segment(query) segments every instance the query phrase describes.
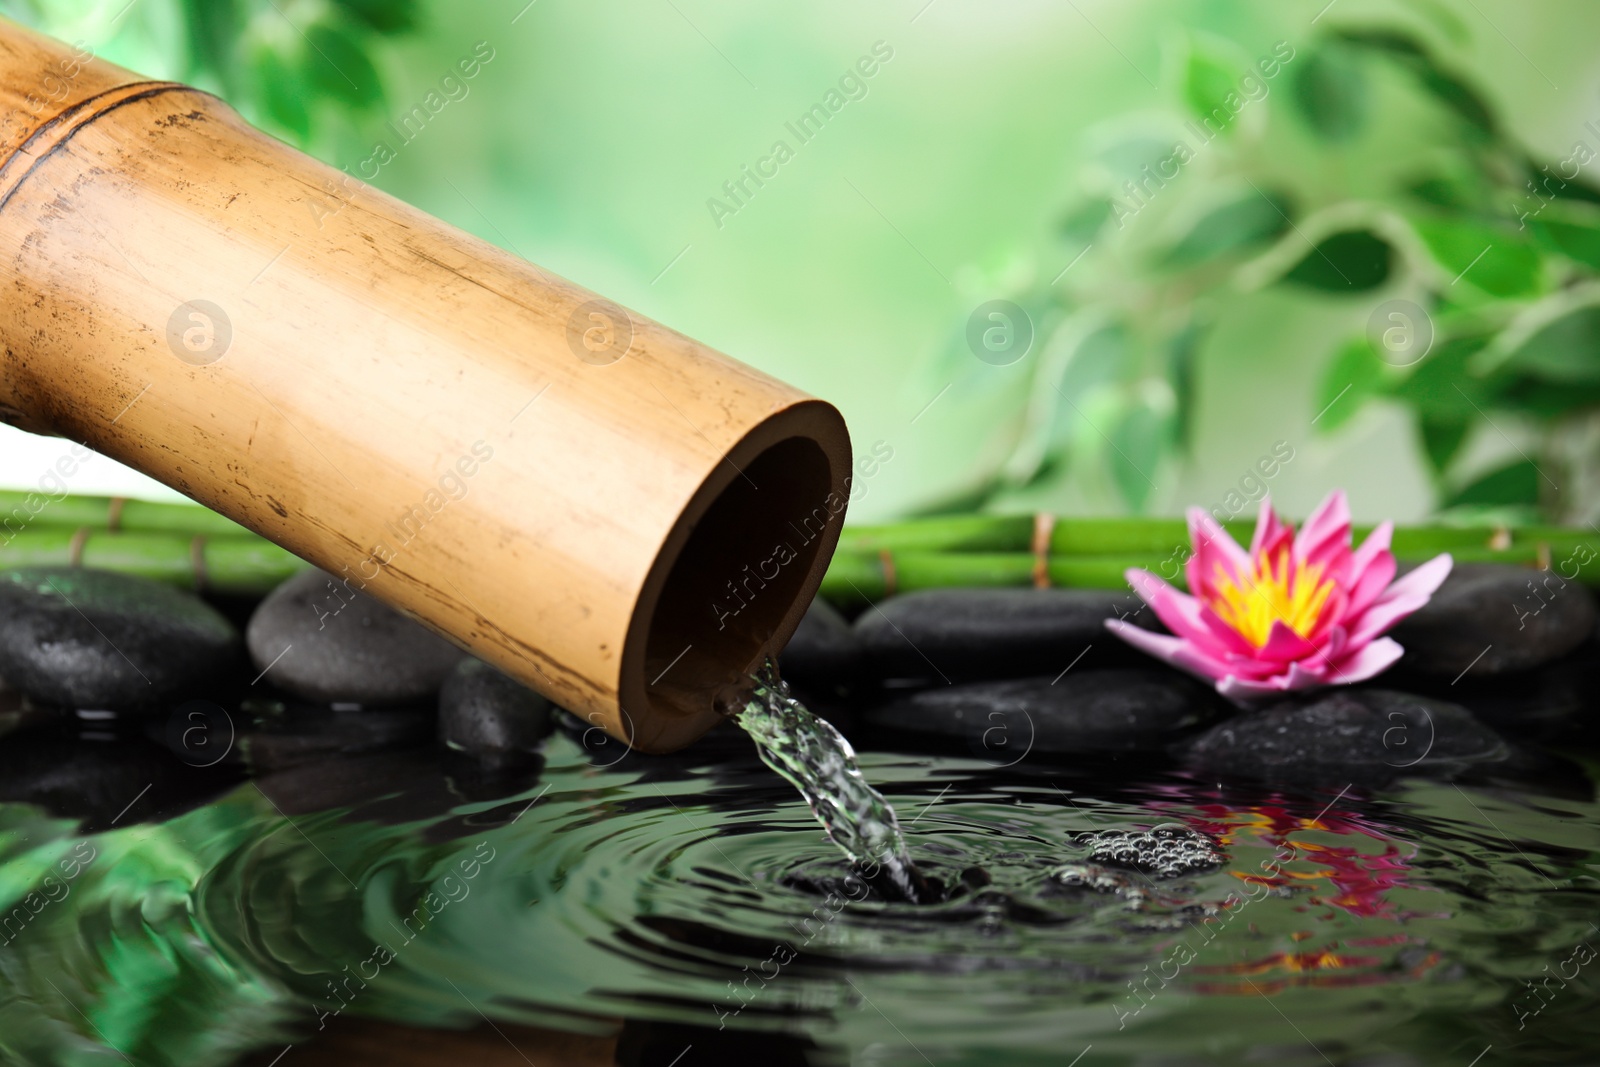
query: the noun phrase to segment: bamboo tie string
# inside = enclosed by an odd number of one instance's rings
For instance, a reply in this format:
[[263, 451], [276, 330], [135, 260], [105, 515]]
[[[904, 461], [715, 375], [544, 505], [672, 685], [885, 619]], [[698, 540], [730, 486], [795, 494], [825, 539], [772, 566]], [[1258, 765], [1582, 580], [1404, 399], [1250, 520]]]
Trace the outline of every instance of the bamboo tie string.
[[68, 547], [68, 566], [77, 567], [81, 566], [82, 556], [86, 542], [90, 533], [90, 528], [86, 526], [80, 526], [75, 530]]
[[1034, 559], [1032, 574], [1032, 583], [1035, 588], [1049, 588], [1051, 584], [1048, 566], [1052, 534], [1057, 519], [1050, 513], [1040, 512], [1035, 515], [1031, 548]]
[[189, 548], [191, 566], [193, 571], [196, 592], [203, 592], [207, 585], [207, 573], [205, 564], [204, 551], [206, 536], [200, 533], [191, 540]]
[[883, 571], [885, 586], [884, 598], [892, 597], [896, 593], [897, 583], [897, 576], [892, 555], [888, 548], [880, 549], [879, 555]]

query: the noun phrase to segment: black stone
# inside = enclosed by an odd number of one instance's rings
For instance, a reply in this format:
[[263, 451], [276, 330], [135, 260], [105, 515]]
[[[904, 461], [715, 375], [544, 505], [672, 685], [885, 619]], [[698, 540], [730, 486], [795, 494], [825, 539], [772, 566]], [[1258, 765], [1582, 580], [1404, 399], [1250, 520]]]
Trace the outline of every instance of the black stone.
[[238, 734], [227, 761], [241, 763], [257, 774], [372, 753], [427, 746], [435, 731], [434, 709], [417, 705], [331, 712], [325, 705], [259, 698], [244, 702], [232, 718]]
[[1575, 742], [1591, 745], [1600, 739], [1600, 719], [1594, 715], [1594, 694], [1600, 691], [1600, 642], [1589, 641], [1556, 662], [1523, 673], [1478, 677], [1473, 669], [1452, 686], [1449, 679], [1415, 675], [1404, 678], [1407, 688], [1457, 702], [1506, 738], [1519, 742]]
[[1457, 563], [1429, 603], [1395, 627], [1389, 634], [1406, 650], [1399, 668], [1408, 673], [1453, 679], [1467, 672], [1467, 677], [1486, 677], [1528, 670], [1561, 658], [1593, 635], [1597, 626], [1594, 597], [1580, 582], [1563, 580], [1558, 574], [1503, 564]]
[[1505, 763], [1515, 754], [1509, 743], [1457, 704], [1390, 690], [1347, 689], [1277, 705], [1228, 720], [1179, 745], [1178, 754], [1188, 766], [1201, 773], [1307, 784], [1374, 784], [1412, 776], [1453, 777], [1470, 768]]
[[[435, 842], [454, 839], [470, 834], [480, 837], [487, 829], [508, 824], [528, 809], [528, 801], [517, 796], [538, 785], [538, 764], [509, 773], [430, 745], [420, 748], [355, 755], [306, 763], [253, 779], [258, 789], [286, 815], [293, 816], [341, 808], [347, 821], [395, 826], [410, 825], [420, 841]], [[464, 802], [508, 801], [489, 809], [455, 812]]]
[[238, 634], [225, 618], [198, 598], [164, 583], [119, 573], [68, 567], [23, 567], [0, 572], [0, 677], [35, 701], [72, 708], [129, 711], [151, 708], [198, 688], [240, 663]]
[[82, 832], [126, 827], [142, 821], [170, 817], [195, 806], [240, 781], [238, 770], [224, 766], [204, 768], [187, 766], [147, 738], [124, 730], [86, 730], [68, 718], [57, 715], [49, 725], [8, 735], [0, 746], [0, 801], [37, 805], [53, 816], [79, 819]]
[[779, 657], [780, 671], [785, 680], [815, 689], [831, 689], [852, 682], [861, 664], [860, 641], [851, 626], [837, 610], [818, 598], [812, 602], [788, 644]]
[[1091, 671], [1073, 670], [1063, 676], [931, 687], [864, 713], [867, 725], [891, 730], [960, 738], [976, 756], [1003, 764], [1020, 760], [1026, 753], [1069, 754], [1092, 752], [1126, 752], [1161, 748], [1182, 732], [1208, 720], [1217, 706], [1207, 690], [1185, 677], [1162, 669], [1114, 668]]
[[532, 751], [554, 728], [554, 712], [549, 701], [483, 661], [468, 657], [458, 664], [444, 684], [439, 697], [438, 739], [449, 747], [475, 755]]
[[448, 675], [465, 654], [449, 642], [369, 596], [357, 592], [322, 571], [309, 570], [282, 583], [262, 603], [250, 620], [245, 637], [254, 664], [274, 686], [314, 701], [379, 707], [433, 698]]
[[1153, 630], [1160, 626], [1138, 598], [1125, 591], [1070, 589], [952, 588], [918, 592], [892, 598], [866, 611], [856, 622], [864, 671], [877, 678], [914, 678], [945, 682], [1057, 674], [1075, 661], [1081, 667], [1127, 665], [1149, 661], [1105, 629], [1105, 620], [1120, 617]]

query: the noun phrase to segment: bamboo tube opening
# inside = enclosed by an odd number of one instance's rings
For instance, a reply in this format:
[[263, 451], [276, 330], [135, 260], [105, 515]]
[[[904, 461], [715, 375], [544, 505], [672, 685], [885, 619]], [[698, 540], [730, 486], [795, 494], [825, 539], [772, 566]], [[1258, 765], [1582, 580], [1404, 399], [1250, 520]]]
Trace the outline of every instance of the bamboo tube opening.
[[[654, 720], [698, 735], [717, 717], [716, 702], [738, 696], [751, 670], [786, 641], [814, 592], [842, 523], [842, 472], [814, 438], [789, 437], [765, 448], [750, 462], [735, 468], [726, 463], [709, 485], [702, 511], [693, 504], [685, 516], [683, 544], [673, 557], [657, 563], [665, 573], [649, 607], [642, 597], [638, 616], [646, 628], [644, 660], [645, 698], [656, 712]], [[675, 747], [670, 739], [657, 737], [649, 747]]]

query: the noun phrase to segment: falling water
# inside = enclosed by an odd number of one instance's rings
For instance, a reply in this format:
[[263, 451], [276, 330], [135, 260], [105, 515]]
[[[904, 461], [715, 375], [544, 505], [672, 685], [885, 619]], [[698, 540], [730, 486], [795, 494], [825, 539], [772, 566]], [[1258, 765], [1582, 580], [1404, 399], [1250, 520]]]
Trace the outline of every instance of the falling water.
[[927, 899], [931, 887], [910, 859], [893, 807], [862, 775], [849, 742], [831, 724], [813, 714], [791, 695], [789, 687], [778, 675], [776, 666], [769, 661], [753, 678], [754, 686], [742, 707], [734, 708], [731, 717], [754, 739], [762, 760], [801, 791], [816, 818], [869, 882], [882, 893], [903, 901], [916, 902]]

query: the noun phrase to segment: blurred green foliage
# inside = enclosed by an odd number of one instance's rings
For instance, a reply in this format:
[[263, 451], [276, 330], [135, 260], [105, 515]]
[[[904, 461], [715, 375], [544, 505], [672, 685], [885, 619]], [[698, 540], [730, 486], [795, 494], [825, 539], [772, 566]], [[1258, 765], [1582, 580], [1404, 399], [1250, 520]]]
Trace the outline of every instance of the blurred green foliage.
[[178, 78], [218, 93], [253, 121], [303, 148], [312, 145], [314, 122], [341, 123], [380, 109], [385, 100], [383, 79], [374, 56], [388, 39], [417, 30], [422, 18], [416, 0], [145, 0], [113, 5], [29, 0], [12, 0], [0, 5], [0, 12], [64, 37], [78, 30], [97, 38], [132, 14], [151, 35], [145, 47], [135, 49], [135, 65], [144, 72]]
[[[0, 9], [152, 75], [185, 78], [222, 94], [265, 129], [354, 173], [386, 131], [481, 36], [512, 57], [373, 184], [841, 404], [864, 449], [882, 437], [896, 456], [851, 514], [861, 520], [940, 510], [1170, 511], [1217, 496], [1279, 438], [1307, 455], [1272, 490], [1293, 512], [1344, 483], [1357, 505], [1414, 521], [1437, 506], [1505, 518], [1591, 519], [1600, 503], [1599, 198], [1589, 160], [1600, 147], [1600, 109], [1580, 105], [1555, 46], [1600, 26], [1572, 3], [1530, 12], [1514, 27], [1508, 9], [1456, 0], [1282, 4], [1259, 2], [1089, 4], [1059, 13], [858, 11], [840, 3], [781, 13], [705, 3], [642, 9], [413, 0], [0, 0]], [[737, 219], [713, 227], [701, 206], [879, 35], [894, 41], [895, 64]], [[1010, 366], [975, 360], [968, 327], [975, 306], [1010, 299], [1032, 320], [1032, 348]], [[1562, 101], [1556, 120], [1529, 103]], [[1420, 313], [1395, 319], [1397, 299]]]
[[[1402, 74], [1456, 126], [1459, 151], [1453, 160], [1419, 164], [1375, 215], [1369, 234], [1389, 247], [1406, 289], [1417, 293], [1435, 334], [1431, 350], [1396, 359], [1380, 337], [1346, 345], [1327, 368], [1318, 399], [1330, 406], [1327, 430], [1338, 428], [1367, 397], [1394, 397], [1412, 409], [1421, 443], [1449, 507], [1500, 509], [1511, 516], [1538, 511], [1558, 520], [1588, 517], [1600, 500], [1583, 494], [1582, 457], [1570, 454], [1568, 439], [1594, 425], [1600, 403], [1600, 189], [1583, 169], [1600, 155], [1600, 124], [1590, 122], [1564, 160], [1539, 159], [1521, 143], [1468, 78], [1452, 70], [1421, 41], [1401, 33], [1351, 30], [1332, 35], [1329, 46], [1359, 62], [1343, 84], [1326, 83], [1299, 102], [1306, 122], [1326, 135], [1325, 114], [1353, 111], [1368, 82], [1391, 70]], [[1492, 422], [1495, 414], [1516, 416], [1540, 428], [1536, 452], [1467, 479], [1456, 476], [1454, 462], [1474, 423]], [[1336, 404], [1343, 390], [1351, 403]]]
[[[1412, 32], [1334, 24], [1312, 38], [1255, 60], [1195, 34], [1187, 42], [1167, 139], [1155, 132], [1117, 139], [1101, 153], [1107, 171], [1060, 217], [1061, 256], [1073, 260], [1064, 286], [1039, 280], [1012, 295], [1048, 331], [1028, 379], [1011, 383], [1027, 415], [1006, 459], [971, 489], [934, 510], [1004, 506], [1012, 499], [1049, 499], [1051, 483], [1102, 467], [1130, 510], [1143, 510], [1165, 458], [1187, 449], [1195, 401], [1192, 361], [1207, 327], [1208, 308], [1266, 286], [1296, 287], [1339, 305], [1362, 293], [1376, 308], [1372, 330], [1338, 349], [1321, 375], [1312, 421], [1326, 434], [1350, 422], [1364, 403], [1383, 397], [1407, 406], [1445, 508], [1481, 518], [1578, 520], [1600, 505], [1567, 441], [1592, 450], [1600, 395], [1600, 193], [1583, 169], [1600, 154], [1600, 123], [1594, 123], [1565, 160], [1541, 160], [1520, 143], [1471, 80]], [[1407, 96], [1451, 151], [1416, 156], [1379, 183], [1330, 185], [1316, 164], [1286, 169], [1282, 142], [1296, 124], [1333, 156], [1367, 136], [1374, 100]], [[1472, 428], [1508, 416], [1537, 427], [1537, 444], [1504, 466], [1462, 477], [1455, 463]], [[1381, 294], [1403, 294], [1409, 307], [1386, 310]], [[1126, 128], [1137, 131], [1148, 119], [1130, 115]], [[963, 346], [952, 344], [948, 359], [959, 365]], [[1190, 167], [1205, 170], [1205, 181], [1186, 177]]]

